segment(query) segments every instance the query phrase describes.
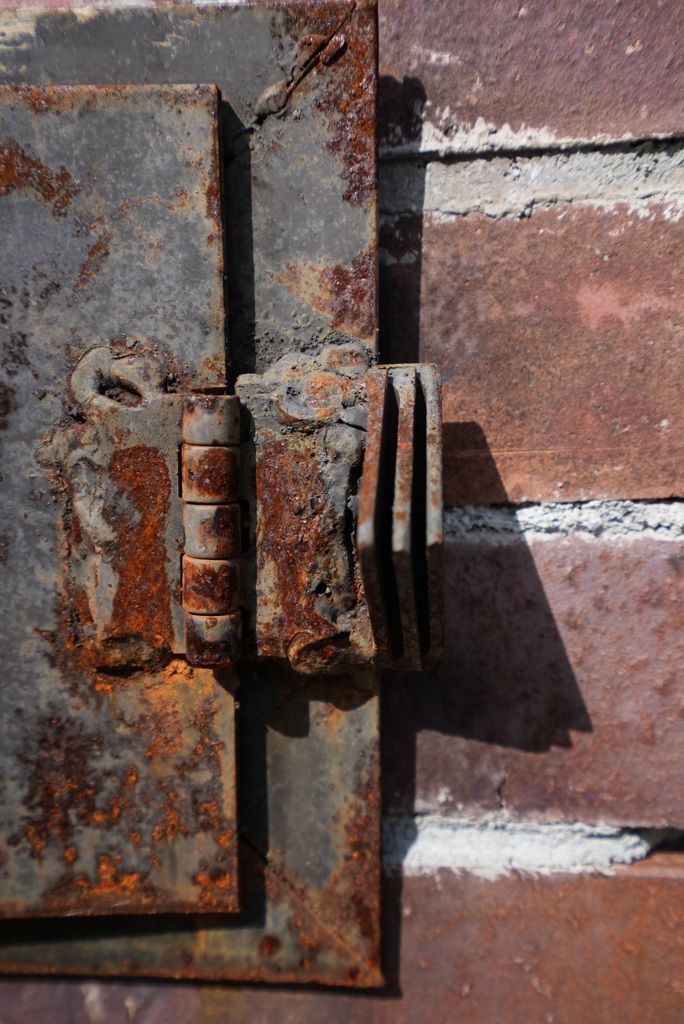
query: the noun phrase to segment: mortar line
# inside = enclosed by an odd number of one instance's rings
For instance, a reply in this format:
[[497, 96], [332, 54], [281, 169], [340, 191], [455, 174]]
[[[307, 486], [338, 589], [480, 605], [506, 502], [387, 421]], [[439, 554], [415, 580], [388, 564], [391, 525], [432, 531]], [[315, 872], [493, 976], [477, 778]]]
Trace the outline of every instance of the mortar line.
[[578, 153], [601, 154], [623, 153], [627, 155], [637, 152], [640, 147], [650, 143], [662, 150], [668, 146], [681, 147], [684, 143], [684, 133], [663, 136], [647, 135], [635, 138], [602, 142], [573, 140], [545, 146], [495, 147], [468, 150], [454, 151], [448, 149], [412, 150], [380, 146], [378, 158], [380, 164], [413, 163], [424, 165], [434, 162], [449, 164], [465, 163], [477, 160], [512, 159], [523, 157], [531, 159]]

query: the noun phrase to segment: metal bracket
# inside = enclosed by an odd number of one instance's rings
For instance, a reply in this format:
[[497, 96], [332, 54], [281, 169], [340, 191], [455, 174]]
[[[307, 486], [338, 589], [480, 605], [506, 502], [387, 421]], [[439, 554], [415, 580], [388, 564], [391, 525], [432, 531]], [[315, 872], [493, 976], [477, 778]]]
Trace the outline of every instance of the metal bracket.
[[[173, 394], [153, 348], [138, 339], [128, 351], [94, 348], [80, 361], [71, 378], [77, 419], [60, 434], [58, 445], [79, 526], [70, 550], [73, 616], [96, 665], [120, 667], [153, 663], [165, 653], [184, 654], [193, 666], [230, 665], [244, 655], [284, 659], [300, 674], [330, 674], [365, 665], [419, 668], [438, 663], [442, 648], [442, 569], [441, 410], [439, 375], [433, 366], [374, 367], [359, 344], [330, 348], [315, 356], [293, 353], [282, 358], [265, 373], [238, 377], [235, 394]], [[245, 509], [249, 538], [243, 546], [241, 505]]]
[[309, 674], [329, 673], [364, 664], [418, 668], [438, 663], [442, 650], [442, 539], [441, 391], [439, 373], [431, 366], [372, 367], [362, 346], [352, 344], [324, 350], [317, 355], [293, 353], [280, 359], [265, 374], [240, 376], [235, 387], [250, 418], [253, 483], [251, 542], [255, 551], [254, 577], [247, 598], [254, 631], [253, 643], [258, 655], [286, 658], [295, 670]]

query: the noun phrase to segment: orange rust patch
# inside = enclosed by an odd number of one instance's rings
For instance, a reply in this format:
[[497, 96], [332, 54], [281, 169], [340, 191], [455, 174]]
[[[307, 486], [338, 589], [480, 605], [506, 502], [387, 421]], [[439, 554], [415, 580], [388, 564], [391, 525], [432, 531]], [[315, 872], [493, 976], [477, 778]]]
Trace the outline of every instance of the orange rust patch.
[[231, 874], [221, 869], [216, 868], [211, 870], [203, 870], [197, 873], [192, 879], [193, 883], [201, 888], [199, 899], [204, 904], [215, 903], [217, 898], [229, 896], [233, 888], [233, 879]]
[[376, 276], [377, 256], [374, 248], [368, 248], [353, 260], [351, 266], [337, 265], [322, 272], [322, 279], [328, 286], [331, 294], [332, 328], [343, 329], [352, 334], [356, 333], [365, 338], [374, 338], [376, 327]]
[[259, 941], [259, 950], [264, 956], [271, 957], [275, 955], [280, 949], [282, 945], [281, 941], [276, 936], [270, 935], [266, 935]]
[[97, 857], [97, 878], [94, 882], [84, 874], [64, 881], [50, 893], [46, 895], [46, 903], [59, 897], [60, 901], [70, 892], [85, 906], [95, 903], [105, 898], [108, 903], [112, 900], [125, 900], [138, 899], [143, 903], [152, 903], [157, 901], [160, 895], [143, 873], [121, 871], [117, 866], [120, 855], [113, 857], [104, 854]]
[[72, 177], [65, 167], [61, 166], [58, 172], [53, 172], [39, 160], [29, 156], [15, 140], [7, 139], [0, 147], [0, 197], [6, 196], [15, 190], [21, 189], [35, 192], [47, 204], [53, 204], [53, 213], [57, 216], [64, 216], [73, 198], [80, 190], [80, 184], [72, 181]]
[[17, 756], [26, 771], [27, 794], [23, 804], [31, 817], [22, 832], [30, 845], [33, 856], [38, 856], [51, 840], [66, 844], [73, 831], [73, 817], [82, 822], [91, 820], [96, 808], [96, 786], [90, 782], [86, 768], [104, 743], [101, 736], [88, 734], [75, 723], [70, 723], [55, 714], [39, 721], [27, 738], [25, 749]]
[[163, 839], [172, 840], [179, 832], [182, 834], [189, 834], [192, 829], [182, 825], [180, 813], [178, 809], [173, 804], [174, 795], [168, 794], [169, 801], [165, 809], [165, 822], [154, 827], [152, 835], [156, 843]]
[[91, 279], [97, 275], [104, 265], [110, 254], [109, 244], [112, 236], [106, 233], [89, 247], [86, 257], [78, 273], [74, 287], [74, 292], [88, 284]]
[[150, 738], [144, 756], [149, 760], [162, 761], [167, 760], [178, 754], [184, 747], [183, 720], [181, 708], [173, 693], [161, 685], [153, 685], [145, 690], [144, 710], [138, 721], [138, 729], [141, 734]]
[[182, 489], [185, 500], [194, 501], [231, 502], [238, 500], [240, 483], [240, 456], [238, 447], [213, 447], [184, 444], [181, 449], [181, 467]]
[[357, 768], [357, 779], [349, 803], [349, 814], [345, 828], [347, 840], [350, 849], [341, 868], [331, 879], [321, 897], [321, 906], [332, 904], [336, 909], [338, 927], [361, 935], [365, 946], [363, 956], [366, 966], [372, 971], [378, 970], [380, 962], [380, 890], [381, 878], [380, 845], [379, 768], [377, 752], [367, 757], [365, 766]]
[[326, 65], [325, 59], [316, 69], [319, 85], [324, 84], [315, 106], [327, 117], [332, 139], [328, 145], [333, 152], [341, 156], [346, 187], [343, 198], [354, 205], [374, 201], [376, 193], [376, 165], [375, 106], [373, 101], [376, 91], [376, 35], [373, 8], [358, 7], [350, 16], [349, 23], [343, 27], [344, 47], [340, 37], [336, 35], [337, 44], [330, 49], [331, 56], [339, 58], [332, 67]]
[[209, 175], [206, 190], [206, 207], [207, 217], [219, 228], [221, 224], [221, 202], [220, 179], [218, 172], [213, 168]]
[[376, 329], [376, 253], [374, 247], [369, 247], [357, 256], [350, 265], [339, 264], [320, 268], [306, 260], [287, 264], [284, 272], [275, 276], [280, 284], [309, 305], [328, 316], [331, 329], [340, 330], [369, 342], [374, 342]]
[[171, 646], [173, 635], [170, 594], [166, 573], [163, 531], [160, 527], [168, 512], [171, 489], [169, 474], [163, 455], [157, 449], [141, 445], [117, 451], [111, 459], [109, 473], [116, 483], [120, 496], [132, 504], [138, 516], [133, 517], [128, 512], [125, 502], [116, 501], [105, 507], [104, 518], [118, 533], [118, 542], [112, 564], [119, 579], [115, 594], [110, 628], [112, 636], [123, 638], [131, 636], [147, 640], [154, 648], [167, 648]]
[[[284, 441], [277, 441], [265, 447], [257, 465], [257, 493], [261, 498], [257, 546], [260, 567], [263, 575], [267, 568], [275, 577], [271, 595], [277, 595], [268, 632], [262, 643], [265, 655], [279, 657], [286, 656], [290, 644], [299, 634], [321, 638], [337, 636], [334, 626], [316, 611], [316, 593], [311, 584], [311, 566], [320, 564], [328, 554], [332, 530], [324, 498], [324, 489], [317, 481], [314, 460]], [[267, 595], [262, 600], [267, 611]], [[277, 488], [272, 487], [273, 481], [278, 481]], [[293, 521], [293, 509], [297, 511]]]

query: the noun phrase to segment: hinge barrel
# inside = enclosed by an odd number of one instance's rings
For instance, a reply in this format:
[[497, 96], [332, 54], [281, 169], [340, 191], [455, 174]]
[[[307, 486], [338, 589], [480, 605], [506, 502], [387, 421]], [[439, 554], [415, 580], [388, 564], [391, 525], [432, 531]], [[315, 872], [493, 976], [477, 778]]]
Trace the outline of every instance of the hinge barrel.
[[231, 663], [240, 657], [242, 650], [242, 613], [240, 609], [240, 564], [241, 530], [239, 498], [240, 484], [240, 405], [237, 397], [222, 395], [188, 395], [183, 397], [181, 464], [181, 495], [183, 503], [184, 549], [182, 571], [182, 603], [185, 617], [186, 655], [190, 664], [207, 666]]

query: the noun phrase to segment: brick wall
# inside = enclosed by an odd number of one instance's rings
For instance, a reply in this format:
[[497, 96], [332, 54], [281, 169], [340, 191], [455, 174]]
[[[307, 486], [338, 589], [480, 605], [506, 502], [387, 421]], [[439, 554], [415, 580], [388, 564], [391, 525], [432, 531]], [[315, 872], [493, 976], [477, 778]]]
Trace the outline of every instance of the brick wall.
[[684, 825], [681, 780], [684, 721], [681, 590], [684, 570], [683, 442], [684, 292], [683, 26], [678, 3], [653, 1], [381, 0], [381, 341], [385, 358], [435, 360], [444, 372], [447, 524], [447, 658], [441, 670], [428, 677], [398, 675], [386, 678], [383, 726], [386, 841], [385, 919], [387, 992], [373, 995], [215, 986], [36, 981], [0, 982], [0, 1021], [247, 1021], [474, 1022], [679, 1022], [684, 1016], [684, 855], [676, 850]]

